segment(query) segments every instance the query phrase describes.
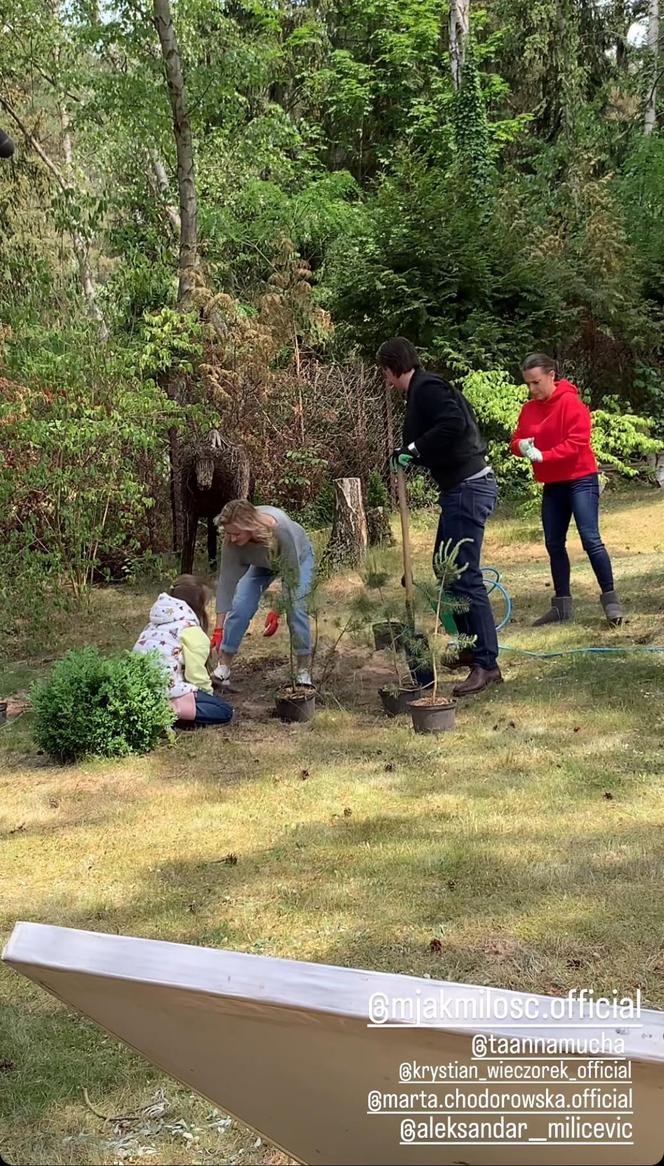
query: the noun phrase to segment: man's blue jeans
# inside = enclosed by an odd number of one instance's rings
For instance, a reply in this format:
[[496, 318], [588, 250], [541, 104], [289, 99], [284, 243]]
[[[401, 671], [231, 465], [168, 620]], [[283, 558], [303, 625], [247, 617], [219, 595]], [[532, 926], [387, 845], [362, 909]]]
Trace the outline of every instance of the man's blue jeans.
[[[231, 654], [237, 653], [250, 622], [258, 609], [262, 595], [277, 577], [274, 573], [251, 565], [237, 584], [231, 608], [224, 622], [222, 646], [222, 651]], [[297, 585], [293, 590], [287, 615], [294, 653], [298, 657], [310, 656], [311, 651], [311, 634], [309, 618], [306, 608], [306, 600], [312, 590], [315, 566], [313, 554], [309, 554], [300, 564], [299, 579]], [[284, 579], [283, 586], [287, 586]]]
[[573, 515], [582, 544], [603, 593], [614, 591], [614, 584], [611, 561], [599, 533], [599, 482], [597, 473], [575, 480], [544, 485], [542, 507], [542, 520], [556, 597], [570, 597], [570, 562], [566, 548], [567, 534]]
[[463, 482], [455, 488], [440, 494], [441, 515], [436, 538], [434, 556], [441, 544], [451, 539], [453, 545], [463, 539], [471, 539], [459, 548], [458, 561], [460, 566], [466, 565], [466, 570], [449, 589], [452, 596], [469, 604], [467, 613], [454, 612], [454, 621], [461, 634], [475, 637], [474, 664], [486, 670], [495, 669], [498, 653], [498, 645], [494, 617], [480, 568], [481, 555], [485, 524], [496, 508], [498, 494], [495, 476], [491, 474], [485, 477]]

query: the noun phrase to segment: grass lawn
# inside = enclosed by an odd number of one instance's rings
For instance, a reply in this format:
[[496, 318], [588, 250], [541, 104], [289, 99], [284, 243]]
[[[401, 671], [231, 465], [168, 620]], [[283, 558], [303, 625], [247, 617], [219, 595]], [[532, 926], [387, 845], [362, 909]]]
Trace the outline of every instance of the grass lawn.
[[[644, 1005], [664, 1008], [664, 749], [664, 655], [569, 656], [543, 661], [505, 650], [502, 660], [506, 684], [459, 708], [457, 732], [438, 739], [414, 736], [409, 719], [385, 720], [375, 690], [387, 676], [385, 657], [355, 643], [343, 645], [327, 702], [310, 725], [285, 726], [269, 717], [275, 680], [285, 675], [286, 632], [265, 642], [257, 620], [237, 675], [237, 721], [231, 728], [184, 734], [146, 758], [65, 768], [49, 765], [31, 743], [29, 711], [0, 730], [0, 940], [18, 919], [555, 994], [586, 985], [599, 993], [642, 989]], [[215, 1162], [278, 1163], [284, 1158], [6, 968], [0, 969], [0, 1152], [13, 1163]], [[562, 628], [531, 630], [530, 622], [551, 600], [545, 554], [536, 522], [497, 519], [490, 524], [484, 561], [499, 568], [515, 602], [515, 620], [501, 637], [511, 647], [553, 649], [587, 645], [664, 644], [664, 495], [645, 490], [606, 502], [603, 524], [629, 620], [615, 633], [604, 624], [593, 578], [575, 539], [572, 543], [578, 619]], [[50, 657], [91, 638], [105, 646], [132, 645], [156, 591], [152, 588], [99, 590], [90, 613], [39, 648]], [[329, 640], [357, 579], [350, 575], [330, 582], [324, 636]], [[0, 694], [19, 691], [49, 665], [37, 659], [4, 666]], [[413, 524], [417, 562], [426, 575], [435, 514]], [[87, 1106], [83, 1091], [102, 1114], [140, 1116], [105, 1123]], [[383, 556], [398, 566], [399, 547]]]

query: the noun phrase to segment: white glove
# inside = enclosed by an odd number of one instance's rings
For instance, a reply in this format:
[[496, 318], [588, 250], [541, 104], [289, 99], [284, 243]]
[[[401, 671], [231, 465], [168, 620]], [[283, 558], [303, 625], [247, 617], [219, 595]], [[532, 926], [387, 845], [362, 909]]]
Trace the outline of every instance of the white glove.
[[519, 440], [518, 446], [521, 454], [532, 462], [543, 462], [543, 456], [540, 450], [535, 447], [533, 438], [528, 438]]

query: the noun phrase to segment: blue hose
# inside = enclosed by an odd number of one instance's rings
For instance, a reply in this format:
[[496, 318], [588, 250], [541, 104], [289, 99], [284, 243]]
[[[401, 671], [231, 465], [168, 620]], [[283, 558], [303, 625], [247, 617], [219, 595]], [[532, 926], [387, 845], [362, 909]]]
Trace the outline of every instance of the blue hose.
[[[597, 647], [576, 647], [554, 651], [542, 652], [537, 652], [510, 645], [500, 644], [500, 650], [520, 653], [531, 658], [544, 659], [549, 659], [578, 654], [594, 654], [598, 655], [638, 653], [664, 653], [664, 646], [636, 645]], [[500, 581], [500, 573], [496, 568], [488, 566], [481, 568], [489, 596], [496, 588], [503, 597], [506, 607], [506, 613], [502, 620], [496, 627], [498, 633], [510, 622], [512, 614], [512, 600], [506, 588]]]
[[497, 569], [492, 567], [482, 567], [481, 569], [488, 595], [490, 596], [494, 590], [498, 590], [502, 596], [505, 602], [506, 612], [501, 622], [496, 625], [496, 631], [499, 632], [510, 622], [512, 614], [512, 603], [511, 598], [506, 588], [500, 581], [500, 575]]
[[605, 647], [576, 647], [562, 650], [547, 652], [536, 652], [514, 646], [499, 644], [500, 652], [508, 651], [517, 652], [532, 658], [549, 659], [576, 654], [623, 654], [644, 652], [645, 653], [664, 653], [664, 646], [628, 645], [620, 647], [611, 646]]

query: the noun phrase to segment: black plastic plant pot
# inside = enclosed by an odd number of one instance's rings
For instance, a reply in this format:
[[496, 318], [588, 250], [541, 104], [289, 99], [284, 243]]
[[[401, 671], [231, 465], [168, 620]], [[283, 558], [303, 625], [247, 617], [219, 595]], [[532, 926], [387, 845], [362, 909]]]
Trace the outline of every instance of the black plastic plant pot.
[[278, 716], [282, 721], [293, 722], [307, 722], [313, 718], [315, 711], [315, 700], [316, 694], [313, 689], [302, 690], [296, 689], [282, 691], [275, 699], [276, 711]]
[[410, 669], [413, 683], [423, 690], [429, 688], [433, 685], [434, 679], [434, 674], [432, 668], [426, 665], [420, 665]]
[[435, 704], [430, 696], [412, 702], [409, 707], [414, 730], [418, 733], [439, 733], [453, 730], [455, 726], [456, 709], [457, 703], [456, 699], [449, 699], [437, 698]]
[[394, 641], [395, 646], [399, 647], [404, 636], [405, 630], [405, 626], [402, 622], [393, 620], [379, 623], [373, 625], [374, 644], [377, 651], [391, 648]]
[[379, 694], [384, 710], [388, 716], [393, 717], [407, 713], [411, 702], [419, 697], [422, 691], [420, 687], [410, 687], [397, 690], [389, 688], [383, 688], [379, 689]]

